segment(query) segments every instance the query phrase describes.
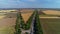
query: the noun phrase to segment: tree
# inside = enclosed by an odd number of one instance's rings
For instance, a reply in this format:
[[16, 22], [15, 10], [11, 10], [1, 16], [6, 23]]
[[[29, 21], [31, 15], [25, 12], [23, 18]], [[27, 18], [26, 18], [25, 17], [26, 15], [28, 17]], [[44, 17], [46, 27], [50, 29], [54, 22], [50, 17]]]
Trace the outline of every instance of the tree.
[[21, 34], [20, 25], [20, 17], [18, 13], [17, 12], [17, 17], [16, 21], [15, 30], [14, 34]]
[[43, 34], [42, 28], [40, 22], [39, 15], [37, 10], [35, 10], [36, 14], [35, 17], [34, 28], [34, 34]]
[[30, 34], [27, 32], [25, 32], [25, 34]]

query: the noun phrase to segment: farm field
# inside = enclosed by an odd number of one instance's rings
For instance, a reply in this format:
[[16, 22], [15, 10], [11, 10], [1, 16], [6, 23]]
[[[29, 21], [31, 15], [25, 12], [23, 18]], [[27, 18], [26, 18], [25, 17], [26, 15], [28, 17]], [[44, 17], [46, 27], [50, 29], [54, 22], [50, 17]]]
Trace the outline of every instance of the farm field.
[[12, 27], [0, 27], [0, 34], [13, 34], [14, 32], [14, 28]]
[[0, 20], [4, 18], [6, 16], [0, 16]]
[[43, 30], [44, 34], [60, 34], [60, 18], [40, 18], [40, 20]]
[[[17, 10], [17, 12], [16, 12], [16, 10], [6, 10], [5, 12], [4, 10], [0, 10], [0, 34], [14, 34], [14, 32], [16, 33], [17, 31], [16, 29], [18, 29], [18, 31], [20, 31], [20, 32], [17, 33], [21, 33], [22, 32], [23, 33], [24, 30], [22, 31], [22, 28], [21, 31], [18, 28], [20, 28], [20, 26], [28, 26], [28, 25], [30, 26], [29, 24], [30, 24], [31, 20], [30, 20], [30, 22], [28, 20], [31, 16], [33, 14], [34, 10], [22, 9], [22, 10]], [[42, 26], [43, 32], [44, 34], [60, 34], [60, 12], [59, 11], [55, 11], [55, 10], [45, 10], [45, 11], [42, 11], [43, 13], [39, 14], [40, 22]], [[19, 12], [21, 12], [21, 16], [18, 15], [17, 13]], [[28, 22], [27, 25], [23, 24], [27, 22]], [[32, 24], [32, 28], [33, 28], [33, 24]], [[24, 23], [23, 23], [23, 20], [24, 20]], [[27, 27], [24, 27], [24, 28], [27, 28]], [[41, 28], [41, 27], [38, 27]], [[22, 18], [21, 17], [22, 16]], [[17, 18], [17, 17], [19, 17]], [[23, 20], [22, 19], [23, 18]], [[21, 21], [20, 20], [21, 19]], [[22, 22], [20, 23], [20, 22]], [[3, 11], [3, 12], [2, 11]], [[8, 12], [7, 12], [8, 11]], [[38, 21], [38, 20], [37, 20]], [[19, 24], [18, 23], [19, 23]], [[21, 25], [22, 24], [22, 25]], [[20, 25], [20, 26], [19, 26]], [[18, 26], [19, 26], [19, 27]], [[16, 28], [17, 27], [17, 28]], [[27, 29], [26, 29], [27, 30]], [[30, 31], [30, 30], [29, 31]], [[41, 31], [42, 31], [42, 30]]]
[[[8, 34], [8, 33], [11, 34], [12, 31], [13, 34], [14, 30], [15, 29], [13, 29], [15, 24], [16, 18], [8, 18], [0, 20], [0, 34]], [[10, 33], [9, 33], [9, 32], [10, 32]]]
[[39, 17], [58, 17], [58, 15], [39, 15]]
[[[43, 11], [42, 9], [41, 13], [42, 11], [41, 15], [39, 12], [40, 15], [38, 16], [43, 17], [60, 17], [60, 11], [56, 10], [45, 10]], [[44, 13], [44, 14], [43, 15], [43, 13]]]
[[[16, 17], [15, 13], [17, 12], [13, 12], [13, 13], [9, 11], [16, 11], [14, 10], [0, 10], [0, 34], [13, 34], [14, 32], [14, 28], [16, 20], [16, 19], [15, 15]], [[14, 18], [13, 16], [14, 14]]]
[[41, 11], [44, 13], [48, 15], [60, 15], [60, 11], [54, 10], [44, 10], [46, 11]]
[[30, 17], [33, 13], [35, 11], [31, 10], [22, 10], [21, 13], [23, 19], [25, 23], [26, 23], [26, 22]]
[[60, 11], [52, 10], [46, 10], [41, 12], [46, 13], [44, 14], [39, 15], [40, 20], [44, 34], [60, 34]]

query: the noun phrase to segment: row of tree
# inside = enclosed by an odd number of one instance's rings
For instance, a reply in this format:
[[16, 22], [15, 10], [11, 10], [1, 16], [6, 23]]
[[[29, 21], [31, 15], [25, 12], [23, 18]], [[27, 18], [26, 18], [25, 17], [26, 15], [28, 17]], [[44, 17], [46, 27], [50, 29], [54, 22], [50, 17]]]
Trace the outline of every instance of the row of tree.
[[[21, 15], [21, 13], [19, 13], [17, 15], [16, 25], [15, 25], [15, 34], [21, 34], [21, 31], [20, 28], [26, 29], [25, 30], [28, 30], [30, 27], [31, 26], [32, 20], [33, 20], [34, 16], [35, 15], [35, 22], [34, 22], [34, 34], [43, 34], [42, 28], [40, 23], [40, 18], [39, 17], [38, 11], [36, 9], [28, 20], [26, 24], [25, 24], [23, 19]], [[36, 13], [36, 14], [35, 14]]]
[[35, 10], [36, 13], [34, 23], [34, 34], [43, 34], [42, 27], [41, 27], [39, 15], [37, 10]]
[[21, 34], [21, 29], [19, 28], [22, 28], [26, 30], [27, 30], [31, 27], [30, 26], [33, 18], [34, 12], [29, 19], [28, 18], [27, 24], [25, 24], [23, 19], [21, 15], [21, 13], [17, 13], [17, 17], [16, 21], [15, 30], [14, 34]]
[[20, 23], [21, 22], [19, 13], [17, 13], [17, 16], [15, 28], [15, 33], [13, 34], [21, 34]]

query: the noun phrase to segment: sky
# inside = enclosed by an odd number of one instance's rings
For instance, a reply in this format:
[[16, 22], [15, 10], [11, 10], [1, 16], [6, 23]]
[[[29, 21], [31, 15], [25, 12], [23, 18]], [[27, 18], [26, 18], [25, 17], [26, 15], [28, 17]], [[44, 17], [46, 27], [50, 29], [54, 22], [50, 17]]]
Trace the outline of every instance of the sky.
[[60, 8], [60, 0], [0, 0], [0, 8]]

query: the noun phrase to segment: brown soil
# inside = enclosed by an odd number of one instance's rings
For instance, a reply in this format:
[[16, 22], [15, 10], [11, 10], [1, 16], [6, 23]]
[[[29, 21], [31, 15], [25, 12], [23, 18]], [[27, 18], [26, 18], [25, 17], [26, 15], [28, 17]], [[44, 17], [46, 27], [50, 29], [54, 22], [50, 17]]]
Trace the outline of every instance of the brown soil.
[[0, 21], [0, 27], [9, 26], [15, 25], [16, 19], [17, 18], [6, 18], [1, 20]]

